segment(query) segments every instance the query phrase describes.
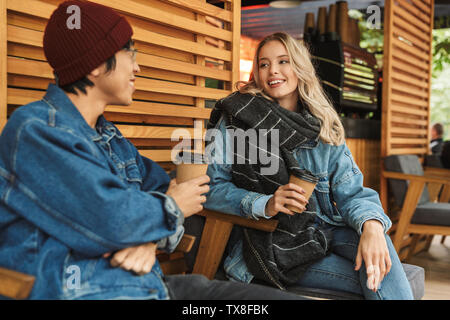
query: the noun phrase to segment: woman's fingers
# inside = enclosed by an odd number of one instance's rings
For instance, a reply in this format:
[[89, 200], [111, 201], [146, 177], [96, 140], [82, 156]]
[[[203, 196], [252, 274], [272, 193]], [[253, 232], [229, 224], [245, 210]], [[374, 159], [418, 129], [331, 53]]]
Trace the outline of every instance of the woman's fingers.
[[358, 247], [357, 256], [356, 255], [355, 265], [355, 269], [353, 270], [357, 271], [359, 270], [362, 264], [363, 259], [362, 258], [361, 247], [361, 243]]

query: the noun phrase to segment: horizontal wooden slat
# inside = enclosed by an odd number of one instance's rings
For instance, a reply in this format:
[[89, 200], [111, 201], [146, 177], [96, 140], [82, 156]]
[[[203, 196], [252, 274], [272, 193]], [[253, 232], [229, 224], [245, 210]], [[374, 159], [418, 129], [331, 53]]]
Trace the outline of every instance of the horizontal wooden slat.
[[168, 116], [179, 117], [195, 118], [204, 119], [209, 119], [211, 109], [200, 108], [194, 107], [186, 107], [174, 105], [158, 103], [147, 102], [133, 101], [131, 105], [126, 107], [118, 106], [108, 106], [105, 110], [109, 112], [138, 114], [153, 115]]
[[426, 107], [428, 105], [428, 101], [415, 98], [411, 96], [407, 96], [396, 94], [391, 94], [390, 97], [391, 100], [396, 100], [405, 103], [407, 103], [422, 107]]
[[396, 80], [400, 81], [405, 82], [411, 85], [422, 89], [423, 90], [428, 91], [429, 85], [427, 81], [423, 80], [417, 78], [412, 76], [408, 76], [399, 72], [405, 72], [405, 69], [397, 71], [399, 69], [393, 69], [391, 73], [391, 77]]
[[400, 36], [409, 41], [420, 48], [428, 52], [430, 48], [428, 44], [424, 43], [424, 41], [415, 35], [396, 26], [394, 21], [393, 31], [394, 35]]
[[403, 116], [404, 117], [396, 116], [391, 116], [390, 119], [391, 122], [396, 122], [404, 124], [410, 124], [426, 126], [428, 123], [428, 121], [415, 118], [411, 118]]
[[417, 17], [419, 19], [425, 23], [429, 25], [430, 23], [430, 16], [426, 14], [416, 7], [408, 2], [409, 1], [398, 1], [399, 5], [406, 11]]
[[47, 2], [34, 0], [21, 1], [13, 0], [7, 0], [7, 9], [23, 13], [42, 18], [49, 19], [51, 13], [58, 7], [55, 5]]
[[411, 74], [416, 77], [428, 78], [428, 72], [425, 70], [428, 70], [428, 66], [424, 63], [420, 61], [417, 61], [411, 57], [401, 52], [394, 49], [392, 50], [393, 60], [395, 64], [395, 68], [402, 69], [403, 72]]
[[390, 152], [391, 155], [413, 154], [417, 154], [420, 155], [424, 154], [428, 152], [428, 148], [399, 148], [391, 147]]
[[136, 80], [136, 89], [156, 92], [195, 97], [214, 99], [220, 99], [225, 97], [232, 92], [231, 91], [194, 86], [155, 80], [151, 79], [139, 78], [139, 76]]
[[427, 15], [429, 15], [431, 10], [430, 11], [430, 7], [419, 0], [412, 0], [412, 3], [421, 10]]
[[232, 14], [231, 12], [205, 2], [197, 0], [165, 0], [166, 2], [182, 7], [186, 7], [194, 12], [211, 16], [224, 21], [231, 22], [232, 20]]
[[139, 150], [140, 155], [148, 158], [156, 162], [172, 162], [171, 155], [172, 150]]
[[418, 48], [410, 45], [402, 41], [395, 37], [393, 37], [393, 44], [399, 48], [415, 56], [419, 59], [423, 60], [428, 61], [429, 57], [429, 55], [428, 51], [425, 51]]
[[226, 70], [221, 70], [213, 68], [201, 66], [195, 64], [189, 63], [152, 55], [143, 54], [139, 53], [137, 56], [137, 61], [139, 65], [162, 69], [173, 70], [182, 73], [205, 77], [220, 80], [231, 81], [231, 72]]
[[148, 5], [135, 2], [131, 2], [120, 0], [92, 0], [90, 1], [105, 5], [121, 12], [157, 22], [173, 27], [203, 35], [206, 35], [226, 41], [232, 41], [232, 32], [189, 19], [151, 6], [151, 3]]
[[390, 143], [395, 144], [415, 144], [428, 145], [429, 142], [428, 139], [424, 138], [390, 138]]
[[112, 122], [123, 123], [132, 124], [130, 123], [153, 125], [165, 125], [188, 126], [193, 126], [194, 120], [190, 118], [170, 117], [151, 115], [134, 114], [126, 113], [128, 114], [120, 113], [113, 113], [105, 111], [104, 114], [107, 120]]
[[45, 94], [45, 91], [41, 91], [31, 90], [12, 88], [8, 88], [7, 91], [7, 102], [8, 104], [17, 105], [24, 105], [43, 98]]
[[24, 28], [11, 25], [7, 25], [7, 36], [8, 42], [12, 42], [19, 43], [42, 48], [43, 44], [43, 33], [39, 31]]
[[177, 39], [172, 37], [145, 30], [139, 27], [134, 27], [134, 34], [133, 39], [145, 42], [150, 42], [157, 45], [195, 54], [219, 59], [227, 61], [231, 61], [231, 51], [220, 49], [215, 48], [211, 46], [204, 45], [191, 41], [181, 39]]
[[420, 234], [426, 234], [435, 235], [437, 234], [450, 236], [450, 229], [448, 226], [428, 225], [410, 224], [408, 227], [408, 232]]
[[409, 128], [392, 126], [391, 124], [391, 128], [390, 133], [393, 134], [408, 134], [416, 136], [423, 136], [427, 135], [428, 131], [427, 129]]
[[7, 72], [11, 74], [17, 74], [38, 77], [49, 79], [53, 79], [54, 77], [52, 69], [49, 64], [45, 62], [23, 59], [12, 57], [7, 57]]
[[173, 132], [178, 129], [183, 129], [178, 131], [181, 134], [175, 134], [176, 138], [187, 138], [194, 137], [194, 129], [192, 128], [163, 127], [159, 126], [147, 126], [125, 125], [117, 125], [118, 128], [125, 137], [130, 138], [148, 138], [167, 139], [171, 139]]
[[163, 147], [166, 149], [171, 149], [179, 143], [179, 141], [172, 141], [169, 139], [160, 139], [140, 138], [129, 138], [130, 141], [137, 147]]
[[402, 106], [401, 106], [395, 103], [391, 103], [390, 106], [391, 111], [395, 111], [404, 113], [417, 115], [422, 116], [428, 116], [428, 111], [424, 110], [425, 109], [420, 109], [409, 106], [410, 107]]
[[37, 47], [21, 44], [9, 42], [8, 45], [7, 55], [12, 56], [24, 58], [36, 60], [46, 61], [46, 58], [42, 49]]
[[394, 20], [394, 26], [402, 29], [408, 33], [426, 42], [430, 41], [429, 40], [430, 34], [425, 32], [418, 28], [413, 24], [412, 24], [405, 20], [400, 16], [397, 16]]
[[411, 86], [403, 84], [397, 81], [393, 81], [391, 87], [394, 90], [400, 91], [403, 93], [419, 97], [420, 98], [428, 99], [429, 96], [427, 92], [419, 90], [418, 88], [415, 88]]
[[404, 9], [396, 5], [393, 5], [393, 13], [403, 17], [407, 22], [408, 20], [411, 24], [412, 23], [425, 32], [429, 33], [431, 29], [430, 26], [419, 19]]
[[13, 11], [8, 10], [7, 13], [7, 22], [8, 24], [38, 31], [43, 32], [45, 29], [47, 23], [47, 19], [34, 16], [31, 16]]
[[167, 103], [171, 103], [190, 106], [194, 104], [194, 98], [192, 97], [182, 96], [170, 94], [166, 94], [157, 92], [153, 92], [138, 90], [134, 92], [133, 98], [137, 100], [149, 101], [153, 101]]

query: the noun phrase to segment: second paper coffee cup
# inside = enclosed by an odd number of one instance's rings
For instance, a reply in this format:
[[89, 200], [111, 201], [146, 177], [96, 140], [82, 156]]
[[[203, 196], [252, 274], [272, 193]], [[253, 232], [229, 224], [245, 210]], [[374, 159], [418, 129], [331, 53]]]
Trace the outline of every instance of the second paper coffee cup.
[[[319, 179], [310, 172], [306, 170], [297, 169], [297, 170], [292, 171], [290, 176], [289, 183], [293, 183], [299, 186], [306, 191], [304, 196], [308, 201], [311, 196]], [[295, 212], [299, 212], [298, 208], [290, 205], [286, 205], [286, 208]]]
[[181, 183], [198, 177], [206, 174], [208, 165], [205, 160], [203, 154], [194, 152], [188, 152], [184, 151], [179, 153], [177, 157], [181, 162], [177, 165], [176, 170], [176, 179], [177, 183]]

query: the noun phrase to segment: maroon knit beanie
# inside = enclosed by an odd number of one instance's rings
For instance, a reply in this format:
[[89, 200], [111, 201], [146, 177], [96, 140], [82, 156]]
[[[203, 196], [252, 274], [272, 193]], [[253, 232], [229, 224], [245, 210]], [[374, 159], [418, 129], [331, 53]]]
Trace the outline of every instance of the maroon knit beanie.
[[[54, 70], [59, 80], [58, 85], [63, 86], [81, 79], [107, 60], [123, 47], [131, 38], [133, 31], [127, 20], [108, 7], [86, 1], [74, 0], [61, 3], [57, 9], [52, 13], [45, 30], [43, 43], [44, 47], [44, 52], [48, 62]], [[77, 10], [80, 14], [79, 27], [73, 23]], [[74, 7], [67, 9], [74, 4], [80, 9], [73, 11]]]

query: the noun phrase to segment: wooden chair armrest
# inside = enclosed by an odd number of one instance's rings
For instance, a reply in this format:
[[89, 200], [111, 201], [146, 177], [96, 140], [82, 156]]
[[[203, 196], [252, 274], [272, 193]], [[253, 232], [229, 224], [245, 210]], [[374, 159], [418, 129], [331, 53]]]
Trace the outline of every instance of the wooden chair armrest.
[[450, 178], [450, 169], [434, 167], [424, 167], [424, 170], [425, 176], [432, 176], [445, 177]]
[[175, 250], [180, 252], [187, 253], [191, 250], [195, 242], [196, 238], [197, 237], [191, 236], [193, 235], [184, 234], [178, 245]]
[[8, 269], [0, 267], [0, 295], [2, 295], [14, 299], [26, 299], [29, 295], [32, 289], [35, 280], [34, 276], [15, 271]]
[[255, 220], [234, 215], [230, 214], [227, 214], [211, 210], [205, 209], [197, 214], [207, 218], [209, 217], [223, 221], [232, 223], [232, 224], [255, 229], [268, 232], [273, 232], [276, 228], [278, 224], [278, 220], [272, 219], [267, 220], [265, 219]]
[[231, 232], [234, 225], [244, 226], [242, 227], [252, 228], [268, 232], [273, 232], [276, 228], [278, 224], [277, 220], [273, 219], [265, 220], [267, 219], [254, 220], [234, 215], [219, 212], [205, 209], [197, 214], [205, 217], [205, 222], [194, 267], [192, 273], [202, 274], [213, 280], [218, 268]]
[[386, 178], [405, 180], [418, 181], [426, 183], [435, 183], [446, 184], [450, 184], [450, 180], [449, 179], [445, 177], [429, 176], [423, 176], [419, 175], [407, 174], [396, 172], [386, 171], [382, 171], [382, 175]]
[[[197, 237], [191, 236], [193, 235], [184, 234], [181, 239], [174, 251], [174, 252], [189, 253], [192, 248], [195, 242], [196, 238]], [[156, 253], [157, 255], [162, 254], [167, 254], [166, 252], [161, 250], [157, 250]]]

